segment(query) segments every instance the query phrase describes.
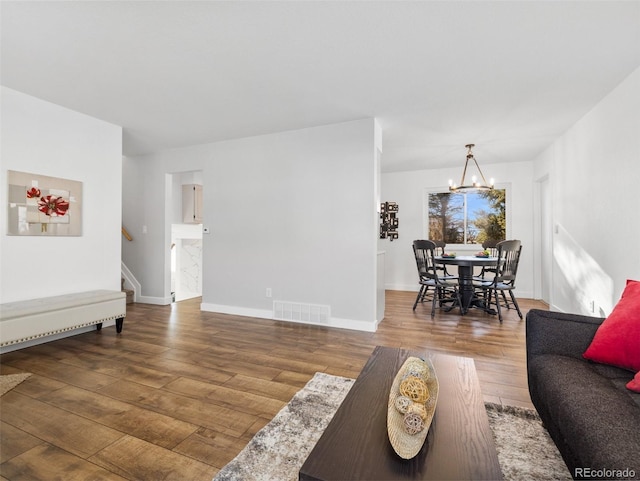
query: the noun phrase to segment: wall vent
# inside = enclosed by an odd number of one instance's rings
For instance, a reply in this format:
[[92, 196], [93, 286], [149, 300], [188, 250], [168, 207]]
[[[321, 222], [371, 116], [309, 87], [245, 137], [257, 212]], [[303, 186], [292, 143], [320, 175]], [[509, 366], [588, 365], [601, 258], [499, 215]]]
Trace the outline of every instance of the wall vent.
[[328, 324], [330, 317], [330, 306], [282, 301], [273, 301], [273, 318], [277, 320], [294, 321], [317, 324]]

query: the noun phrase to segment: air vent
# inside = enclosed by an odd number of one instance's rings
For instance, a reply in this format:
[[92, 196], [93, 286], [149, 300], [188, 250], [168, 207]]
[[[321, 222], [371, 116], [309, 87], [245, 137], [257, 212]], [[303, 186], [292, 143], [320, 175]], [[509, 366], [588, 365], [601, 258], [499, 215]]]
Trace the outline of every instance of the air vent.
[[317, 324], [328, 324], [330, 317], [330, 306], [326, 305], [320, 305], [282, 301], [273, 301], [273, 318], [279, 320], [294, 321]]

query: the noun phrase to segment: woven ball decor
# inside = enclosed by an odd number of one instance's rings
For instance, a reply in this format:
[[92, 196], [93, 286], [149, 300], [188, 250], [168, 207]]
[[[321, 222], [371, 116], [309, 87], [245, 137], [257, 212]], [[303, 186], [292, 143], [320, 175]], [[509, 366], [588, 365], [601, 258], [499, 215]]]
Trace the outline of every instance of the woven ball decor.
[[409, 397], [413, 401], [419, 403], [425, 403], [429, 397], [429, 392], [425, 381], [415, 376], [409, 376], [402, 381], [400, 387], [400, 393], [404, 396]]
[[413, 402], [409, 397], [403, 396], [398, 396], [395, 400], [395, 406], [398, 411], [403, 414], [405, 414], [409, 408], [413, 403]]
[[417, 414], [408, 412], [405, 415], [403, 419], [404, 423], [404, 427], [406, 432], [411, 435], [417, 434], [423, 430], [425, 426], [423, 419]]
[[387, 424], [389, 439], [396, 454], [404, 459], [411, 459], [417, 455], [424, 443], [432, 421], [436, 406], [439, 388], [438, 382], [432, 363], [429, 359], [424, 360], [416, 357], [409, 357], [404, 363], [396, 375], [390, 390], [387, 418]]
[[414, 376], [428, 381], [429, 373], [425, 363], [421, 362], [413, 362], [407, 365], [407, 369], [407, 373], [406, 371], [407, 376]]
[[414, 402], [408, 406], [406, 413], [411, 413], [419, 415], [424, 421], [427, 417], [427, 410], [425, 404]]

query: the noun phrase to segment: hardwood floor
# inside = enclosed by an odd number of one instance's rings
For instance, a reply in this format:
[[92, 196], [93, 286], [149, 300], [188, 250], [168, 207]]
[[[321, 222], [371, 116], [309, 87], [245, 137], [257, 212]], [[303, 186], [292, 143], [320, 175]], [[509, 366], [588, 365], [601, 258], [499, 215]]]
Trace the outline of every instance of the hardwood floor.
[[[0, 355], [0, 373], [33, 372], [33, 376], [0, 398], [0, 480], [87, 480], [211, 480], [317, 371], [356, 378], [376, 345], [442, 352], [474, 358], [485, 401], [532, 407], [527, 388], [525, 352], [525, 322], [510, 310], [501, 325], [496, 317], [473, 311], [466, 316], [439, 312], [431, 319], [429, 305], [419, 305], [414, 313], [411, 308], [416, 293], [387, 291], [385, 317], [376, 334], [203, 312], [199, 311], [200, 298], [165, 306], [130, 304], [121, 336], [111, 327]], [[522, 311], [546, 307], [542, 302], [520, 299]]]

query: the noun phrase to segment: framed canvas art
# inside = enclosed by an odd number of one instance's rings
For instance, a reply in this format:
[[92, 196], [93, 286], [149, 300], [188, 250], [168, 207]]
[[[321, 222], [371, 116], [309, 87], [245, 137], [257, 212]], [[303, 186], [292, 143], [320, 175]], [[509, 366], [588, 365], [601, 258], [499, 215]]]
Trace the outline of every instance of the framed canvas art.
[[8, 171], [8, 235], [26, 236], [82, 236], [82, 183], [78, 181], [14, 171]]

